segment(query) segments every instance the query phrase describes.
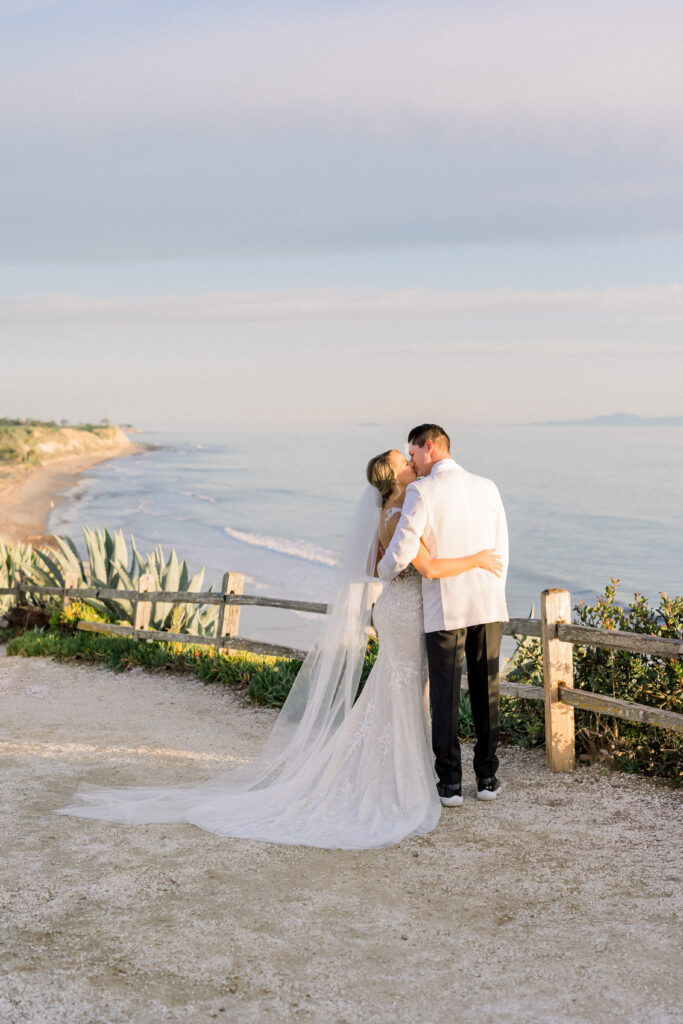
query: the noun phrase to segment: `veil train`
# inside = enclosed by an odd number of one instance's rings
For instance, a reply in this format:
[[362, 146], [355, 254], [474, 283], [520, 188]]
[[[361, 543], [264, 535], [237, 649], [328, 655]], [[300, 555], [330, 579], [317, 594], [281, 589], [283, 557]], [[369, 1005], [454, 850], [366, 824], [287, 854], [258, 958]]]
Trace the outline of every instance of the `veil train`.
[[[333, 786], [332, 767], [342, 756], [335, 748], [334, 738], [353, 710], [361, 676], [371, 620], [373, 595], [376, 583], [374, 573], [381, 503], [378, 491], [369, 485], [360, 499], [347, 540], [336, 598], [326, 614], [322, 640], [308, 653], [262, 752], [252, 761], [200, 783], [120, 788], [80, 784], [69, 807], [60, 808], [55, 813], [134, 824], [158, 822], [190, 822], [222, 835], [267, 839], [282, 842], [307, 842], [300, 832], [301, 814], [322, 818], [330, 811], [312, 798], [307, 810], [307, 800], [326, 777], [325, 786]], [[392, 834], [368, 845], [385, 845], [402, 837]], [[322, 837], [311, 845], [328, 845]]]

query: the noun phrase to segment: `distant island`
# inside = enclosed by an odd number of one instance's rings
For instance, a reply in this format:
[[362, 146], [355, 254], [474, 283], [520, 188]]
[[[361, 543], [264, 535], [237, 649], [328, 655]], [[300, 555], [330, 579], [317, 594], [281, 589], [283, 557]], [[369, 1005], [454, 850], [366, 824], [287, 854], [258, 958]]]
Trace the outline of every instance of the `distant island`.
[[584, 419], [534, 422], [527, 425], [540, 427], [553, 426], [604, 426], [608, 427], [615, 426], [683, 426], [683, 416], [648, 417], [644, 417], [628, 413], [614, 413], [614, 414], [598, 416]]

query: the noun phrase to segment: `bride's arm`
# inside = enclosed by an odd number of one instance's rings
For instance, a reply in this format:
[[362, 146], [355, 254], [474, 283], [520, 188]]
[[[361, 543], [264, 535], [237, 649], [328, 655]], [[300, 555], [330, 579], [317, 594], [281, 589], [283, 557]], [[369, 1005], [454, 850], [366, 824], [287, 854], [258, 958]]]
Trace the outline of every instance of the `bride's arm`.
[[412, 563], [421, 575], [429, 579], [437, 579], [456, 576], [475, 568], [480, 568], [488, 571], [499, 577], [502, 573], [503, 563], [495, 549], [485, 549], [474, 554], [458, 558], [432, 558], [424, 544], [421, 540], [420, 548], [417, 556]]

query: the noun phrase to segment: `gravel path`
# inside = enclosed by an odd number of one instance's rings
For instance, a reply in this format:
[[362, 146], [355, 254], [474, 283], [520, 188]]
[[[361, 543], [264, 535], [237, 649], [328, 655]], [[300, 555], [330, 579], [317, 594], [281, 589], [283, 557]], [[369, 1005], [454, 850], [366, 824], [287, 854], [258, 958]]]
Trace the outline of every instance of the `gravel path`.
[[541, 753], [505, 748], [500, 772], [507, 787], [497, 802], [478, 804], [469, 779], [464, 807], [445, 810], [432, 835], [376, 852], [323, 851], [216, 838], [191, 826], [123, 826], [52, 815], [52, 809], [67, 804], [79, 780], [126, 785], [201, 779], [259, 749], [274, 713], [253, 709], [225, 690], [182, 677], [62, 665], [43, 659], [8, 658], [0, 647], [0, 751], [3, 763], [0, 1014], [3, 1024], [136, 1024], [289, 1021], [491, 1024], [632, 1022], [680, 1024], [682, 999], [680, 933], [683, 822], [680, 795], [663, 786], [590, 767], [552, 777]]

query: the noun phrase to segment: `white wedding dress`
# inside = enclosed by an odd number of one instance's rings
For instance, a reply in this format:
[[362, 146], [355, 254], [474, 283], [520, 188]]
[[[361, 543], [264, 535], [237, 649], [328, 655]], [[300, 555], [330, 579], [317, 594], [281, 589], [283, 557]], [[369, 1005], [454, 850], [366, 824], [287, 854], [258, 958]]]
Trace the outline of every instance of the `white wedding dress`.
[[110, 788], [81, 784], [71, 805], [56, 813], [134, 824], [161, 822], [191, 823], [217, 835], [326, 848], [363, 849], [393, 845], [405, 837], [432, 831], [439, 819], [441, 807], [436, 788], [429, 738], [429, 716], [426, 691], [427, 669], [420, 576], [412, 567], [385, 586], [374, 607], [374, 622], [379, 636], [379, 654], [362, 692], [354, 703], [367, 636], [364, 617], [372, 582], [369, 578], [348, 588], [353, 597], [338, 604], [321, 651], [307, 658], [262, 755], [252, 764], [201, 783], [167, 787]]

